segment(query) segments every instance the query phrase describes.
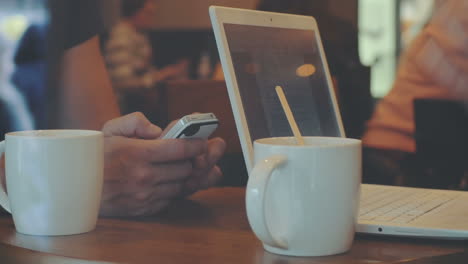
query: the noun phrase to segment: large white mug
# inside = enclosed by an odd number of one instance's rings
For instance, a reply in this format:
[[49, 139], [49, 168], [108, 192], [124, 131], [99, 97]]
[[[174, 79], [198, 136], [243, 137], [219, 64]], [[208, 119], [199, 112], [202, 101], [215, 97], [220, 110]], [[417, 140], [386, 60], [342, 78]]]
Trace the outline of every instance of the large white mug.
[[306, 145], [298, 145], [293, 137], [259, 139], [254, 142], [254, 159], [255, 165], [249, 176], [246, 193], [246, 204], [248, 220], [255, 234], [263, 243], [265, 250], [276, 254], [296, 256], [322, 256], [343, 253], [350, 249], [354, 238], [360, 193], [361, 175], [361, 141], [356, 139], [332, 137], [304, 137]]
[[3, 208], [12, 214], [16, 230], [20, 233], [31, 235], [66, 235], [82, 233], [93, 230], [96, 225], [102, 193], [104, 156], [103, 147], [103, 135], [101, 131], [81, 130], [38, 130], [7, 133], [4, 140], [0, 144], [0, 154], [5, 154], [7, 196], [2, 184], [0, 190], [0, 203]]

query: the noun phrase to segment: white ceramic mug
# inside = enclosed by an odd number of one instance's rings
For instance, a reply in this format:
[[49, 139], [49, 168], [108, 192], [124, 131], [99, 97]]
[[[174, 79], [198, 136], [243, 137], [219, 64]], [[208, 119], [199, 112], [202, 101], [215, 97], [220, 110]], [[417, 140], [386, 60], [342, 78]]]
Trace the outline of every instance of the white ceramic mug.
[[96, 225], [102, 193], [104, 156], [103, 147], [103, 135], [101, 131], [81, 130], [38, 130], [7, 133], [4, 140], [0, 144], [0, 154], [5, 154], [6, 182], [8, 197], [2, 185], [0, 189], [0, 203], [4, 209], [12, 214], [16, 230], [20, 233], [31, 235], [66, 235], [82, 233], [93, 230]]
[[356, 139], [329, 137], [304, 137], [306, 144], [301, 146], [297, 145], [295, 139], [291, 137], [282, 138], [267, 138], [254, 141], [255, 165], [249, 176], [246, 194], [246, 204], [248, 219], [255, 234], [263, 243], [265, 249], [270, 252], [283, 255], [300, 256], [322, 256], [342, 253], [350, 249], [354, 238], [360, 191], [362, 169], [361, 160], [361, 141]]

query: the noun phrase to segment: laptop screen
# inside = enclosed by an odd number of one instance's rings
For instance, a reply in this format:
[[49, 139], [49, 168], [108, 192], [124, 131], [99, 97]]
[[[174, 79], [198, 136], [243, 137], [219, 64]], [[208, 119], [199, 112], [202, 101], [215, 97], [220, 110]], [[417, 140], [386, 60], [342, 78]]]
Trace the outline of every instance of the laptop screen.
[[249, 131], [252, 141], [261, 138], [270, 137], [293, 136], [286, 117], [283, 111], [275, 90], [276, 85], [280, 85], [283, 89], [302, 135], [307, 136], [341, 136], [336, 113], [335, 113], [326, 75], [325, 65], [321, 57], [316, 35], [313, 30], [292, 29], [224, 23], [224, 26], [231, 56]]

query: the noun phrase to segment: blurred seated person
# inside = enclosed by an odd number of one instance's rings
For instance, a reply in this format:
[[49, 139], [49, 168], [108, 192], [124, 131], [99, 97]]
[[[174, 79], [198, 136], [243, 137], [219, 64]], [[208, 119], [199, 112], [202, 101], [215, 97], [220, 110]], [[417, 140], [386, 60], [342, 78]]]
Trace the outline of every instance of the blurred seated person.
[[367, 129], [363, 137], [363, 181], [368, 183], [406, 185], [413, 175], [416, 147], [414, 134], [415, 128], [413, 105], [414, 99], [428, 98], [468, 100], [468, 18], [465, 14], [468, 10], [467, 2], [463, 0], [445, 0], [436, 2], [434, 12], [430, 20], [420, 33], [412, 42], [401, 58], [399, 67], [395, 81], [391, 90], [378, 104], [374, 113], [367, 125]]
[[[323, 0], [261, 0], [257, 7], [257, 10], [273, 12], [296, 14], [310, 16], [314, 16], [317, 22], [320, 31], [324, 49], [334, 84], [347, 137], [360, 138], [364, 130], [365, 121], [369, 119], [372, 111], [372, 98], [370, 92], [370, 77], [369, 69], [361, 65], [358, 54], [358, 36], [357, 29], [349, 22], [341, 18], [334, 16], [329, 9], [329, 1]], [[217, 67], [213, 78], [219, 80], [224, 79], [221, 67]]]
[[154, 0], [121, 0], [121, 14], [122, 18], [110, 31], [104, 44], [104, 56], [114, 89], [116, 90], [122, 109], [124, 113], [131, 111], [128, 107], [126, 97], [137, 91], [152, 88], [158, 83], [166, 80], [187, 78], [188, 72], [188, 61], [182, 60], [178, 63], [158, 69], [152, 65], [152, 46], [145, 32], [151, 28], [155, 13], [156, 8], [156, 4]]

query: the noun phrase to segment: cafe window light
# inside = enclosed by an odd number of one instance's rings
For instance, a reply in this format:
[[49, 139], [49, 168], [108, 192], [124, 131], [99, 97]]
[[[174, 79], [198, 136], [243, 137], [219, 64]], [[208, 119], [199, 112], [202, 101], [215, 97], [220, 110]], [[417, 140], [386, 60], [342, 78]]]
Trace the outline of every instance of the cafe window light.
[[2, 19], [0, 26], [0, 30], [2, 34], [3, 35], [10, 40], [15, 41], [16, 41], [21, 37], [28, 25], [28, 21], [26, 17], [23, 15], [12, 15], [6, 17]]
[[428, 19], [432, 12], [434, 0], [359, 0], [358, 4], [359, 56], [362, 64], [371, 68], [371, 92], [374, 97], [379, 98], [385, 96], [391, 88], [394, 81], [399, 58], [403, 51], [408, 45], [414, 37], [422, 28]]

